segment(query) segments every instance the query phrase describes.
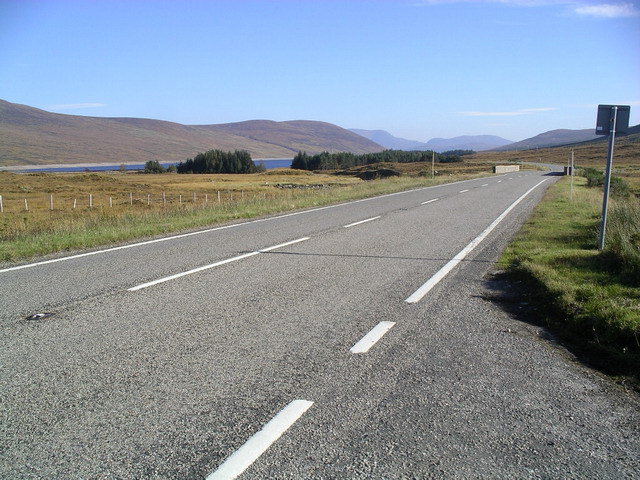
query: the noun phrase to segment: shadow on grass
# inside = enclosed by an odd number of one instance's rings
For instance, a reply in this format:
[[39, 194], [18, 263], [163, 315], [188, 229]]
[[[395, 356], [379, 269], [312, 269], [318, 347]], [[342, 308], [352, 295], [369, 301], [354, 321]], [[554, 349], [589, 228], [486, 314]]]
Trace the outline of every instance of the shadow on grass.
[[616, 257], [606, 252], [602, 252], [596, 255], [559, 257], [558, 261], [565, 261], [572, 266], [575, 271], [584, 272], [588, 277], [602, 286], [615, 285], [620, 285], [633, 288], [640, 287], [640, 283], [637, 275], [624, 269]]

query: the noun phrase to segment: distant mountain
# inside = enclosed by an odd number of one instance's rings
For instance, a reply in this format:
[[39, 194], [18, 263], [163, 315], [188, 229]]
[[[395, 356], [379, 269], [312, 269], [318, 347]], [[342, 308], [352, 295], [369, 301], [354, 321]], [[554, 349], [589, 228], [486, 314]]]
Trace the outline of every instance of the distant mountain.
[[604, 137], [599, 135], [595, 135], [595, 126], [594, 128], [578, 130], [560, 129], [548, 131], [527, 139], [494, 149], [499, 151], [512, 150], [522, 150], [558, 146], [584, 142], [598, 139]]
[[374, 130], [350, 129], [350, 131], [355, 133], [368, 139], [388, 149], [399, 150], [410, 150], [419, 149], [423, 144], [422, 142], [396, 137], [384, 130]]
[[407, 150], [433, 150], [439, 152], [459, 149], [480, 151], [493, 149], [497, 147], [513, 143], [501, 137], [488, 135], [468, 136], [461, 136], [449, 139], [437, 138], [431, 139], [427, 143], [396, 137], [383, 130], [374, 130], [350, 129], [350, 131], [369, 139], [382, 146], [388, 149]]
[[350, 131], [329, 123], [310, 121], [298, 121], [280, 122], [261, 120], [215, 125], [187, 125], [151, 119], [91, 117], [57, 114], [27, 106], [0, 100], [0, 166], [42, 164], [109, 163], [115, 164], [129, 162], [143, 163], [149, 160], [157, 160], [161, 162], [178, 162], [210, 149], [232, 150], [241, 149], [249, 151], [253, 158], [291, 158], [300, 150], [313, 154], [325, 151], [334, 152], [347, 151], [355, 153], [365, 153], [381, 151], [383, 147]]
[[440, 138], [435, 138], [430, 140], [421, 146], [421, 149], [429, 150], [433, 150], [440, 152], [451, 150], [469, 150], [480, 151], [489, 150], [511, 144], [512, 142], [501, 137], [490, 135], [478, 135], [476, 136], [460, 136], [448, 139]]

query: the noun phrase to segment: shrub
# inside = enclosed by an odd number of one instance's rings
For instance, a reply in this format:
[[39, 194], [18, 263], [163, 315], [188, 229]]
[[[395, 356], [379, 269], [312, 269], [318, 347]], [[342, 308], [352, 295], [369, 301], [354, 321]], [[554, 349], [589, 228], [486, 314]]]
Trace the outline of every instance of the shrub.
[[160, 164], [157, 160], [152, 160], [154, 161], [149, 161], [145, 163], [144, 172], [142, 173], [148, 174], [152, 174], [165, 173], [166, 170]]
[[[605, 176], [603, 172], [594, 168], [587, 167], [580, 169], [580, 175], [586, 178], [588, 187], [603, 187], [605, 182]], [[629, 187], [622, 178], [615, 176], [611, 176], [610, 185], [610, 191], [611, 195], [620, 198], [628, 197], [630, 193]]]

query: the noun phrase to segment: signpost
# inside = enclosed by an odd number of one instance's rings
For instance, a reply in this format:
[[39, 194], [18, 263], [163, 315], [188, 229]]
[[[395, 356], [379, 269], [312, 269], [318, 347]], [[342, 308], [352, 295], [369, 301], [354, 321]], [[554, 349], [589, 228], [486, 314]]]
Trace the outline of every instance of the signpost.
[[630, 110], [630, 106], [606, 105], [599, 105], [596, 126], [596, 135], [609, 135], [608, 154], [605, 177], [603, 202], [598, 249], [603, 251], [604, 245], [610, 183], [612, 164], [613, 151], [616, 133], [625, 133], [628, 129]]

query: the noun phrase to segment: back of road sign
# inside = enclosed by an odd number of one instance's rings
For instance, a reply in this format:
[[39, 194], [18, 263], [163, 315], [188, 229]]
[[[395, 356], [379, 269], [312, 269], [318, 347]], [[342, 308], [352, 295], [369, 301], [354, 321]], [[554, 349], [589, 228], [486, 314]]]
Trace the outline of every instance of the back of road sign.
[[[609, 135], [613, 119], [613, 114], [615, 105], [599, 105], [596, 126], [596, 135]], [[615, 134], [627, 132], [629, 126], [630, 106], [623, 106], [617, 105], [617, 112], [616, 125]]]

